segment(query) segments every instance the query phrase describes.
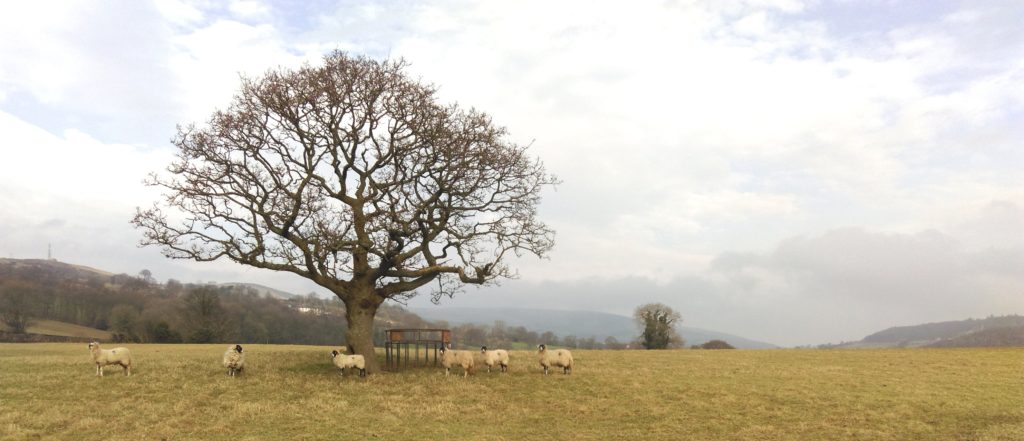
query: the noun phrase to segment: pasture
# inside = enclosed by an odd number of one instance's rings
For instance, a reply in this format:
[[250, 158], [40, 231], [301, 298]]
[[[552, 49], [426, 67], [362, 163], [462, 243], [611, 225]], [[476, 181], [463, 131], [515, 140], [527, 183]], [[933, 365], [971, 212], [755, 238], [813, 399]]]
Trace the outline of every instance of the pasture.
[[134, 356], [133, 376], [125, 378], [118, 367], [108, 366], [105, 377], [97, 378], [85, 343], [63, 344], [0, 344], [0, 439], [157, 440], [381, 439], [386, 440], [518, 440], [522, 439], [593, 440], [619, 439], [676, 440], [1024, 440], [1024, 349], [985, 349], [666, 351], [574, 351], [577, 365], [574, 375], [541, 376], [534, 352], [514, 351], [510, 374], [480, 371], [466, 379], [458, 372], [447, 378], [439, 368], [340, 378], [330, 361], [330, 347], [246, 345], [247, 371], [239, 378], [229, 378], [219, 364], [226, 345], [163, 345], [127, 344]]

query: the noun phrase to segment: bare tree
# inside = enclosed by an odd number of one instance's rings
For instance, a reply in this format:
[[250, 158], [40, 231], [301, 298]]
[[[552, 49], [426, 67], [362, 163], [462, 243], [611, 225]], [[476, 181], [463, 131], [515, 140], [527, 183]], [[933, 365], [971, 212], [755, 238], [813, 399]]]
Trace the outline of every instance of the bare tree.
[[228, 110], [215, 112], [205, 127], [182, 126], [173, 142], [180, 150], [176, 161], [169, 167], [170, 177], [152, 176], [149, 184], [165, 188], [165, 202], [138, 212], [132, 222], [144, 232], [143, 245], [161, 245], [167, 257], [203, 261], [226, 258], [244, 265], [289, 272], [309, 279], [335, 293], [346, 305], [348, 341], [358, 353], [367, 355], [368, 369], [377, 370], [372, 341], [373, 319], [379, 306], [387, 299], [403, 301], [427, 287], [435, 300], [455, 294], [464, 284], [483, 284], [515, 274], [506, 264], [510, 256], [531, 253], [542, 257], [553, 247], [553, 231], [536, 218], [542, 189], [557, 182], [523, 146], [509, 141], [505, 128], [494, 125], [488, 114], [437, 103], [436, 90], [404, 75], [405, 61], [378, 61], [337, 52], [325, 56], [323, 65], [271, 71], [260, 78], [246, 78]]
[[232, 327], [227, 313], [221, 304], [220, 295], [217, 289], [211, 286], [201, 286], [190, 290], [184, 297], [183, 301], [182, 316], [187, 332], [186, 338], [191, 342], [200, 343], [210, 343], [221, 342], [228, 338], [229, 331]]
[[34, 322], [31, 317], [37, 308], [35, 301], [36, 296], [33, 287], [25, 282], [13, 281], [6, 284], [0, 284], [0, 321], [7, 325], [12, 333], [22, 334], [27, 332], [27, 328], [31, 326]]
[[147, 269], [144, 269], [139, 272], [139, 278], [147, 283], [151, 284], [156, 282], [155, 278], [153, 276], [151, 271]]
[[647, 349], [665, 349], [670, 347], [681, 347], [686, 343], [675, 329], [675, 325], [682, 320], [681, 315], [670, 307], [660, 303], [650, 303], [638, 306], [634, 313], [634, 317], [642, 331], [640, 337], [640, 343]]

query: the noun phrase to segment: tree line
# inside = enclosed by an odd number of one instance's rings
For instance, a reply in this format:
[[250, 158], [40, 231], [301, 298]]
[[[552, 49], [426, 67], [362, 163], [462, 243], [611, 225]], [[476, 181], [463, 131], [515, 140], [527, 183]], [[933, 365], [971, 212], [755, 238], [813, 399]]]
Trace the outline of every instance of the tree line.
[[[218, 342], [345, 345], [345, 306], [338, 298], [324, 299], [311, 294], [284, 300], [261, 295], [250, 287], [236, 285], [186, 284], [173, 279], [158, 284], [149, 270], [141, 270], [138, 275], [119, 274], [109, 275], [84, 271], [70, 265], [41, 261], [8, 261], [0, 267], [0, 319], [11, 333], [24, 333], [34, 320], [53, 320], [109, 331], [115, 341], [151, 343], [211, 343]], [[560, 337], [549, 331], [538, 332], [499, 321], [490, 325], [472, 324], [452, 325], [444, 321], [428, 321], [398, 305], [383, 304], [377, 317], [374, 338], [376, 345], [383, 345], [385, 328], [447, 328], [453, 331], [456, 346], [467, 348], [482, 346], [528, 348], [541, 343], [583, 349], [622, 349], [641, 346], [618, 341], [614, 336], [603, 339], [570, 335]]]
[[86, 273], [69, 265], [0, 265], [0, 318], [10, 333], [24, 333], [35, 320], [51, 320], [81, 325], [111, 332], [114, 340], [153, 343], [207, 343], [228, 341], [250, 343], [335, 344], [343, 342], [344, 328], [339, 322], [344, 314], [340, 302], [307, 296], [284, 301], [262, 296], [251, 288], [208, 284], [184, 284], [172, 279], [163, 284], [154, 282], [146, 270], [138, 276], [123, 274], [108, 276], [97, 273]]
[[[126, 274], [108, 275], [57, 262], [1, 260], [0, 264], [0, 319], [11, 333], [25, 333], [33, 320], [54, 320], [109, 331], [114, 341], [152, 343], [213, 343], [218, 342], [345, 345], [346, 314], [343, 302], [337, 298], [324, 299], [311, 294], [282, 299], [262, 295], [253, 288], [243, 285], [187, 284], [172, 279], [159, 284], [147, 269], [133, 276]], [[679, 313], [662, 304], [640, 305], [634, 315], [641, 332], [635, 340], [622, 342], [611, 335], [602, 339], [593, 336], [557, 335], [550, 331], [538, 331], [497, 321], [489, 325], [470, 323], [452, 325], [445, 321], [428, 321], [398, 305], [382, 304], [375, 321], [373, 340], [378, 347], [384, 344], [384, 330], [388, 328], [443, 328], [452, 329], [455, 347], [476, 348], [483, 346], [528, 349], [540, 344], [579, 349], [660, 349], [686, 347], [674, 327], [682, 319]], [[721, 345], [695, 345], [694, 348], [717, 348]]]

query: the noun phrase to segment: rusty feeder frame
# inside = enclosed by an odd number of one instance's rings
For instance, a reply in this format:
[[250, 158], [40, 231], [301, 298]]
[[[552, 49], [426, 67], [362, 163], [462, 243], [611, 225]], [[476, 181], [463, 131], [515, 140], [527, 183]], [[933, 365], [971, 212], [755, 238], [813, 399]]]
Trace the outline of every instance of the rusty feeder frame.
[[[443, 347], [448, 347], [451, 342], [451, 331], [447, 329], [386, 329], [385, 349], [386, 369], [392, 371], [407, 367], [421, 367], [429, 365], [437, 366], [439, 358], [439, 350]], [[420, 358], [420, 347], [423, 347], [423, 359]]]

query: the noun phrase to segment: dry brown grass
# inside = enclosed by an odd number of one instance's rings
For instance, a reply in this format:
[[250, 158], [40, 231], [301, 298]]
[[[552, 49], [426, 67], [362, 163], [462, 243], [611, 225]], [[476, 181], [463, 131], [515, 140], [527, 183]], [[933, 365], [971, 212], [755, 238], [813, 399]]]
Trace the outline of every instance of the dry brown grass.
[[514, 351], [510, 374], [479, 372], [465, 380], [460, 374], [445, 378], [440, 368], [373, 375], [367, 378], [339, 377], [325, 347], [247, 345], [247, 370], [240, 378], [229, 378], [218, 363], [226, 345], [129, 345], [135, 358], [132, 377], [125, 378], [113, 367], [104, 378], [95, 377], [85, 344], [0, 344], [0, 439], [232, 439], [367, 439], [410, 440], [447, 439], [500, 440], [526, 439], [849, 440], [1024, 440], [1024, 349], [923, 350], [609, 351], [573, 351], [578, 364], [574, 376], [540, 375], [535, 353]]

